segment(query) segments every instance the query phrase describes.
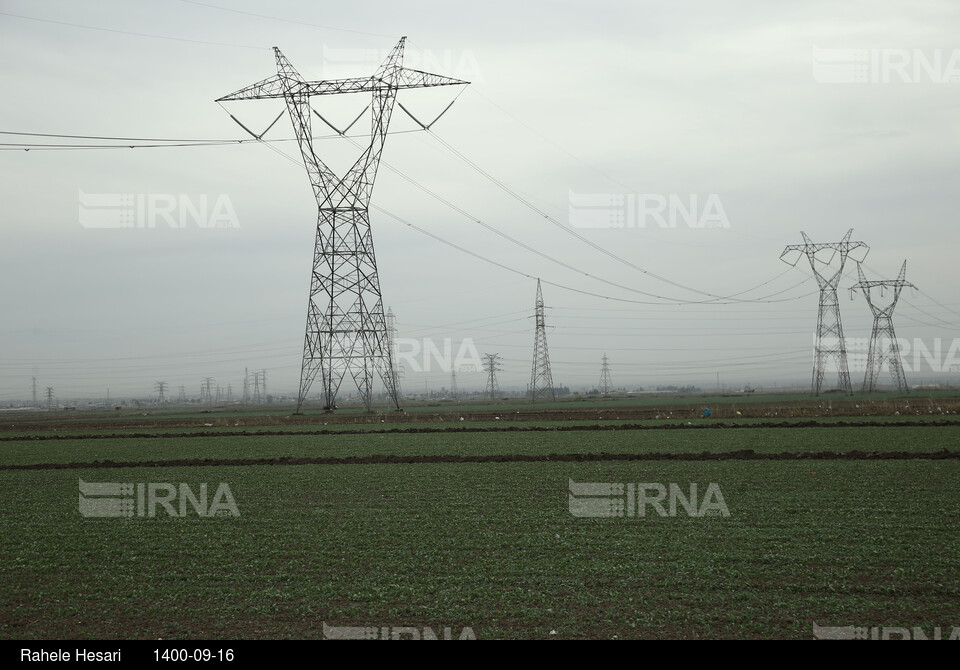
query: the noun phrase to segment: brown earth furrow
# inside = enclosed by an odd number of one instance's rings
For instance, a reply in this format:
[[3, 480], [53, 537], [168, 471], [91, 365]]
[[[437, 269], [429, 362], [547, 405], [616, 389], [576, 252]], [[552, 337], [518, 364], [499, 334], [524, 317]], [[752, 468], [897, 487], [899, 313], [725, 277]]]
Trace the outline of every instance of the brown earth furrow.
[[856, 450], [844, 452], [794, 452], [760, 453], [750, 449], [727, 452], [673, 453], [629, 453], [625, 454], [599, 453], [462, 455], [382, 455], [339, 457], [295, 457], [232, 459], [177, 459], [162, 461], [104, 461], [0, 465], [0, 470], [50, 470], [115, 468], [225, 466], [402, 464], [451, 463], [552, 462], [647, 461], [806, 460], [960, 460], [960, 451], [941, 450], [933, 452], [907, 452], [903, 451], [867, 452]]

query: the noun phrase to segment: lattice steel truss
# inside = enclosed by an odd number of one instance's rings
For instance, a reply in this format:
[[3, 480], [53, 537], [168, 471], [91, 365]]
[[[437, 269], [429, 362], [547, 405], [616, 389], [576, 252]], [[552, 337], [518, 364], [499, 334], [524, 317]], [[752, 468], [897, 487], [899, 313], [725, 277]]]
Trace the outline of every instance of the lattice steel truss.
[[599, 390], [603, 395], [607, 395], [611, 391], [612, 384], [609, 367], [608, 358], [606, 354], [602, 358], [602, 364], [600, 381], [599, 386]]
[[484, 354], [483, 359], [483, 370], [488, 373], [488, 377], [484, 395], [488, 395], [491, 401], [496, 401], [500, 392], [496, 373], [502, 370], [499, 354]]
[[387, 348], [389, 353], [389, 373], [391, 377], [392, 387], [395, 391], [398, 400], [401, 396], [401, 390], [400, 381], [401, 375], [400, 368], [400, 364], [398, 360], [397, 335], [396, 317], [392, 311], [392, 308], [388, 308], [386, 315]]
[[[795, 266], [802, 254], [806, 256], [820, 288], [820, 296], [812, 381], [812, 392], [819, 395], [822, 386], [825, 364], [831, 357], [836, 358], [838, 367], [838, 388], [852, 394], [845, 341], [842, 328], [837, 290], [847, 258], [851, 253], [862, 254], [860, 258], [853, 257], [859, 263], [865, 258], [870, 248], [864, 243], [849, 241], [854, 229], [850, 229], [843, 239], [836, 243], [813, 243], [805, 233], [801, 231], [805, 244], [787, 246], [779, 257], [785, 262]], [[834, 273], [832, 263], [839, 252], [840, 259], [839, 266]], [[792, 263], [787, 258], [795, 253], [797, 254]], [[828, 273], [822, 273], [818, 263]]]
[[[217, 102], [282, 98], [286, 104], [318, 206], [318, 218], [298, 402], [299, 412], [317, 375], [321, 374], [323, 407], [331, 410], [336, 407], [336, 396], [344, 378], [351, 377], [368, 411], [371, 407], [373, 374], [379, 374], [394, 405], [399, 409], [399, 393], [386, 326], [369, 217], [369, 204], [398, 90], [464, 84], [469, 82], [403, 67], [404, 36], [372, 76], [307, 82], [276, 47], [277, 74], [222, 98]], [[312, 113], [323, 118], [311, 108], [310, 97], [346, 93], [371, 93], [371, 123], [370, 143], [344, 177], [337, 177], [315, 153], [311, 129]]]
[[556, 399], [546, 338], [543, 300], [540, 280], [538, 278], [535, 308], [535, 335], [530, 386], [529, 390], [532, 402], [536, 402], [537, 398], [549, 397], [552, 401]]
[[[887, 362], [894, 383], [898, 391], [909, 392], [902, 364], [899, 347], [893, 324], [893, 313], [903, 288], [907, 286], [916, 289], [913, 284], [905, 280], [906, 262], [904, 261], [897, 279], [867, 281], [859, 262], [857, 267], [859, 283], [851, 287], [851, 291], [858, 291], [862, 292], [874, 316], [874, 320], [868, 352], [867, 365], [862, 390], [869, 393], [875, 390], [876, 382], [883, 364]], [[886, 307], [876, 306], [871, 296], [871, 288], [881, 288], [881, 297], [884, 289], [889, 288], [893, 290], [893, 298]]]

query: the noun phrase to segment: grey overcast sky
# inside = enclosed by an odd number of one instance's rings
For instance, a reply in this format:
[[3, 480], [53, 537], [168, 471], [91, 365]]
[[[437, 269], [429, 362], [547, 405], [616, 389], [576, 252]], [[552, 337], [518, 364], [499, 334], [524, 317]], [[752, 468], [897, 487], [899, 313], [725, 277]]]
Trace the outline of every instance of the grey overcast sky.
[[[502, 388], [523, 389], [530, 378], [536, 277], [542, 278], [554, 381], [578, 390], [596, 386], [605, 352], [616, 388], [688, 385], [730, 387], [809, 384], [818, 290], [805, 260], [792, 269], [778, 258], [805, 230], [815, 242], [838, 242], [850, 227], [871, 249], [863, 267], [868, 279], [895, 278], [903, 261], [918, 292], [904, 291], [896, 313], [897, 333], [910, 344], [908, 381], [960, 381], [960, 351], [950, 351], [960, 328], [956, 222], [960, 176], [960, 4], [945, 1], [797, 2], [408, 2], [0, 0], [0, 132], [173, 140], [250, 139], [229, 113], [258, 133], [285, 109], [277, 100], [217, 104], [213, 100], [275, 73], [274, 45], [309, 79], [370, 75], [402, 35], [408, 36], [405, 65], [471, 80], [469, 87], [403, 91], [399, 102], [426, 122], [457, 101], [427, 134], [397, 107], [373, 197], [372, 221], [385, 306], [392, 307], [406, 352], [404, 390], [439, 389], [451, 380], [440, 361], [412, 355], [415, 346], [503, 356]], [[163, 144], [0, 134], [0, 405], [30, 398], [32, 376], [60, 398], [149, 397], [157, 380], [195, 397], [205, 376], [239, 396], [245, 368], [267, 371], [270, 393], [297, 393], [316, 209], [286, 114], [265, 137], [270, 143], [24, 151], [10, 144]], [[872, 319], [863, 296], [849, 297], [857, 266], [849, 262], [839, 298], [847, 337], [868, 338]], [[358, 151], [317, 121], [313, 128], [321, 156], [341, 169]], [[315, 108], [341, 129], [365, 108], [365, 98], [314, 98]], [[118, 211], [118, 195], [132, 196], [133, 227], [95, 227], [89, 217]], [[461, 389], [481, 389], [484, 375], [464, 369], [457, 376]], [[523, 249], [477, 223], [477, 219], [540, 252]], [[169, 218], [156, 211], [163, 202], [175, 203]], [[207, 218], [234, 225], [208, 227]]]

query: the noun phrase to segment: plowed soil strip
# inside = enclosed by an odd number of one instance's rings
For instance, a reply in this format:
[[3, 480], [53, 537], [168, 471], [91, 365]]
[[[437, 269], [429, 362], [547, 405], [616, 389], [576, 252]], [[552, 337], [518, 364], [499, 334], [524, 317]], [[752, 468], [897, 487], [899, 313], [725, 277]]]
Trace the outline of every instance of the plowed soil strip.
[[322, 465], [407, 464], [447, 463], [558, 462], [637, 461], [715, 461], [738, 460], [771, 460], [775, 461], [810, 460], [960, 460], [960, 451], [950, 451], [945, 449], [934, 452], [867, 452], [856, 450], [844, 452], [798, 452], [758, 453], [752, 450], [711, 453], [646, 453], [624, 454], [603, 453], [587, 454], [575, 453], [530, 455], [524, 454], [472, 455], [427, 455], [419, 456], [379, 455], [347, 457], [215, 459], [180, 459], [161, 461], [103, 461], [14, 465], [0, 465], [0, 470], [45, 470], [119, 468], [214, 466]]
[[633, 424], [550, 426], [455, 427], [433, 428], [426, 427], [361, 430], [331, 430], [217, 431], [200, 431], [173, 433], [123, 433], [60, 435], [52, 434], [9, 436], [0, 437], [0, 442], [58, 440], [118, 439], [142, 439], [146, 438], [167, 439], [201, 437], [290, 436], [411, 434], [446, 433], [550, 432], [587, 431], [651, 430], [753, 429], [774, 428], [835, 428], [858, 427], [931, 427], [960, 426], [960, 421], [937, 420], [931, 421], [843, 421], [825, 422], [808, 420], [792, 422], [787, 421], [755, 423], [700, 423], [651, 425], [645, 424]]

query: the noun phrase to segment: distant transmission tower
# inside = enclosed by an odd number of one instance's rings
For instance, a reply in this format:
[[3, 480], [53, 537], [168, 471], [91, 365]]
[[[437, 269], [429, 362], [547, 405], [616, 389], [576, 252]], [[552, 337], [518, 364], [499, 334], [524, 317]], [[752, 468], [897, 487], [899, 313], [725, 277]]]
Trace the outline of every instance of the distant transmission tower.
[[[389, 356], [388, 361], [390, 366], [388, 373], [391, 378], [391, 383], [398, 400], [402, 396], [400, 382], [400, 376], [397, 345], [396, 340], [397, 336], [396, 317], [389, 307], [386, 316], [386, 345], [389, 352]], [[387, 389], [391, 388], [388, 384]]]
[[208, 377], [203, 379], [201, 387], [201, 402], [211, 404], [214, 402], [213, 391], [213, 385], [214, 379]]
[[165, 381], [159, 381], [154, 384], [155, 389], [158, 393], [158, 397], [157, 402], [162, 405], [166, 400], [165, 394], [169, 384]]
[[32, 376], [32, 407], [38, 407], [37, 388], [37, 380], [36, 376]]
[[[802, 254], [806, 256], [820, 288], [820, 296], [811, 391], [819, 396], [823, 380], [825, 363], [831, 356], [836, 358], [839, 371], [838, 385], [840, 389], [852, 393], [846, 349], [841, 322], [837, 289], [848, 255], [859, 249], [864, 250], [860, 258], [854, 258], [859, 264], [870, 250], [866, 243], [849, 241], [854, 229], [850, 229], [841, 242], [833, 243], [813, 243], [805, 233], [801, 231], [805, 244], [787, 246], [780, 256], [781, 260], [795, 266]], [[831, 276], [825, 276], [820, 270], [831, 270], [830, 266], [838, 252], [840, 256], [839, 268]], [[798, 252], [792, 263], [784, 257]]]
[[179, 385], [178, 403], [186, 403], [187, 399], [186, 397], [186, 393], [184, 385]]
[[259, 405], [262, 401], [260, 385], [260, 372], [254, 372], [254, 379], [253, 402]]
[[485, 393], [488, 394], [491, 400], [495, 401], [499, 394], [499, 388], [495, 372], [502, 371], [500, 364], [500, 358], [498, 354], [484, 354], [483, 359], [483, 368], [488, 374], [488, 379]]
[[[316, 376], [321, 374], [323, 407], [334, 410], [338, 391], [345, 377], [351, 377], [368, 411], [371, 407], [373, 372], [380, 376], [396, 408], [400, 407], [389, 347], [369, 215], [370, 199], [398, 90], [469, 83], [402, 67], [405, 40], [404, 36], [372, 76], [307, 82], [278, 49], [274, 48], [278, 74], [223, 97], [216, 102], [273, 98], [285, 100], [318, 206], [318, 217], [298, 402], [298, 413]], [[310, 104], [310, 97], [347, 93], [370, 93], [372, 124], [369, 144], [345, 176], [337, 177], [315, 152], [311, 122], [313, 114], [331, 126]]]
[[[859, 279], [859, 283], [851, 287], [851, 291], [861, 290], [874, 316], [874, 320], [868, 352], [867, 366], [862, 391], [870, 393], [875, 390], [876, 382], [883, 363], [887, 362], [892, 377], [897, 390], [901, 392], [909, 392], [902, 364], [899, 347], [893, 324], [893, 313], [902, 290], [905, 286], [916, 287], [905, 280], [906, 261], [904, 261], [897, 280], [867, 281], [859, 263], [857, 267]], [[893, 288], [893, 298], [887, 307], [882, 308], [874, 304], [871, 295], [871, 289], [877, 287], [881, 288], [881, 297], [885, 288]]]
[[605, 353], [602, 359], [602, 365], [599, 389], [603, 395], [607, 395], [609, 392], [612, 385], [607, 355]]
[[530, 387], [531, 401], [536, 402], [537, 397], [548, 397], [552, 400], [556, 400], [546, 338], [544, 315], [544, 307], [540, 280], [538, 278], [535, 308], [535, 335]]
[[47, 409], [52, 410], [53, 409], [54, 389], [53, 387], [46, 387]]
[[458, 401], [458, 391], [456, 375], [456, 371], [452, 369], [451, 374], [451, 396], [454, 401]]

